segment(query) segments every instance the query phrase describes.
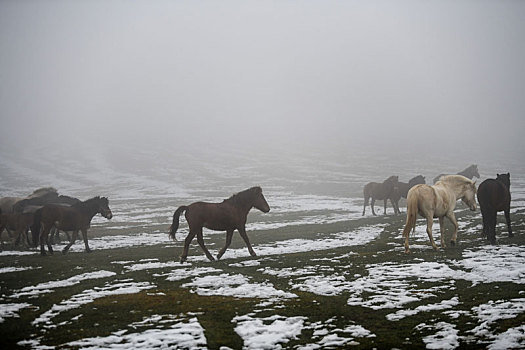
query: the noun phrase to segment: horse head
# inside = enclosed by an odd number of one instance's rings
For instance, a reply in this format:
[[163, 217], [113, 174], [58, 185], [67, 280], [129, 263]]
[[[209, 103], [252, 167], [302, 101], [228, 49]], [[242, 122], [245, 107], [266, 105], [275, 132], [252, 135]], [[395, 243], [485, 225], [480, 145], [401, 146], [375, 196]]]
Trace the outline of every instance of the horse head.
[[508, 174], [497, 174], [497, 178], [496, 179], [504, 184], [507, 188], [508, 189], [510, 189], [510, 173], [506, 173]]
[[105, 218], [107, 219], [111, 219], [112, 217], [112, 212], [109, 207], [109, 201], [107, 197], [98, 197], [99, 200], [98, 201], [99, 208], [98, 209], [99, 213]]
[[476, 165], [471, 165], [471, 173], [473, 177], [476, 176], [474, 177], [480, 178], [480, 175], [478, 170], [478, 166]]
[[262, 191], [261, 187], [254, 187], [254, 192], [255, 194], [253, 203], [253, 207], [254, 207], [263, 212], [266, 213], [270, 211], [270, 207], [267, 202], [262, 192]]
[[475, 181], [471, 181], [466, 183], [465, 182], [464, 193], [464, 194], [462, 198], [461, 197], [462, 202], [466, 204], [472, 211], [476, 211], [477, 208], [475, 196], [476, 194], [476, 188]]

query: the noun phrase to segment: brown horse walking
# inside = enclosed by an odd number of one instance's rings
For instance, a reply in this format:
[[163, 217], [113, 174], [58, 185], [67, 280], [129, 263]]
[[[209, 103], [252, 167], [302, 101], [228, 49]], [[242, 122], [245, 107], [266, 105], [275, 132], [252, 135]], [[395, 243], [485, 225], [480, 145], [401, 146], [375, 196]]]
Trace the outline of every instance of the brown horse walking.
[[[398, 176], [391, 176], [382, 183], [371, 182], [365, 185], [363, 192], [364, 198], [363, 217], [365, 214], [365, 210], [371, 197], [371, 201], [370, 205], [372, 210], [373, 215], [376, 215], [374, 208], [374, 204], [376, 199], [380, 200], [384, 200], [384, 215], [386, 215], [387, 200], [390, 199], [395, 186], [397, 186], [398, 180]], [[394, 213], [397, 213], [395, 206], [394, 208]], [[392, 205], [394, 206], [394, 203], [391, 201]]]
[[483, 235], [494, 245], [496, 241], [496, 234], [495, 229], [497, 221], [497, 211], [504, 211], [508, 230], [509, 237], [513, 237], [510, 215], [510, 204], [511, 200], [510, 187], [510, 173], [506, 174], [497, 174], [497, 179], [487, 179], [480, 184], [477, 192], [477, 196], [483, 220]]
[[185, 211], [185, 217], [188, 223], [189, 229], [189, 233], [185, 239], [183, 252], [180, 258], [181, 263], [187, 260], [189, 246], [194, 237], [197, 236], [197, 241], [209, 260], [215, 260], [206, 247], [204, 243], [202, 227], [217, 231], [226, 231], [226, 241], [225, 246], [218, 252], [217, 259], [220, 259], [231, 243], [234, 230], [237, 229], [239, 233], [245, 242], [252, 257], [256, 255], [249, 241], [245, 228], [248, 213], [253, 207], [265, 213], [269, 212], [270, 208], [264, 196], [260, 187], [253, 187], [244, 191], [238, 193], [220, 203], [195, 202], [187, 206], [181, 206], [174, 213], [169, 235], [173, 239], [178, 228], [180, 215]]
[[91, 251], [88, 244], [87, 231], [90, 227], [91, 220], [95, 215], [99, 213], [104, 217], [108, 219], [112, 219], [112, 213], [109, 207], [109, 202], [107, 198], [98, 196], [73, 205], [69, 207], [55, 204], [49, 204], [45, 205], [35, 213], [35, 226], [39, 229], [41, 224], [43, 227], [40, 236], [41, 255], [46, 256], [44, 243], [47, 244], [49, 252], [52, 254], [53, 250], [49, 240], [49, 233], [51, 228], [55, 227], [59, 230], [68, 231], [74, 231], [70, 243], [62, 250], [63, 254], [66, 254], [70, 247], [74, 244], [79, 230], [82, 232], [86, 253]]

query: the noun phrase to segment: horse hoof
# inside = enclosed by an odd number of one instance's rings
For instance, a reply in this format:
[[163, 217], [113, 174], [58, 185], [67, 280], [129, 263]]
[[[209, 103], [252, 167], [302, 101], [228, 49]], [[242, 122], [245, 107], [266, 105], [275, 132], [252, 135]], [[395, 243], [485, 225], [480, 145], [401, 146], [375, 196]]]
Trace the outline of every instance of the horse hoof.
[[186, 262], [186, 258], [181, 257], [180, 259], [180, 263], [185, 263]]
[[456, 245], [456, 241], [451, 240], [451, 242], [450, 240], [451, 246], [455, 246]]

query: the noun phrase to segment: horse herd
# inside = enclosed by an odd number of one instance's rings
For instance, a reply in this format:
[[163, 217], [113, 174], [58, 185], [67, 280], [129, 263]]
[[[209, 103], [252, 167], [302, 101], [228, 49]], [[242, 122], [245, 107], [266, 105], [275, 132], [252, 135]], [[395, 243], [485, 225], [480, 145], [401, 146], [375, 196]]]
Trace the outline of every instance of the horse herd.
[[[476, 193], [483, 218], [483, 234], [491, 243], [495, 243], [496, 215], [498, 211], [504, 211], [508, 227], [509, 236], [512, 236], [510, 217], [510, 174], [498, 174], [496, 179], [488, 179], [482, 182], [477, 190], [473, 177], [480, 177], [476, 164], [455, 175], [440, 175], [434, 179], [435, 185], [426, 185], [424, 177], [419, 174], [407, 183], [399, 182], [397, 176], [391, 176], [382, 183], [367, 183], [363, 189], [364, 199], [363, 215], [370, 199], [372, 212], [375, 216], [374, 203], [376, 199], [384, 201], [384, 214], [386, 214], [387, 199], [391, 201], [395, 215], [400, 213], [398, 203], [401, 197], [407, 198], [407, 217], [403, 233], [405, 240], [405, 252], [410, 253], [408, 241], [410, 231], [415, 229], [416, 219], [418, 214], [426, 218], [428, 236], [434, 249], [438, 249], [432, 237], [433, 218], [439, 218], [441, 237], [441, 247], [445, 248], [443, 219], [446, 217], [454, 224], [454, 231], [451, 241], [452, 246], [456, 242], [458, 225], [453, 211], [457, 200], [461, 199], [471, 210], [476, 210]], [[46, 255], [45, 244], [52, 255], [53, 233], [59, 230], [72, 233], [69, 242], [62, 251], [65, 255], [76, 239], [80, 230], [82, 234], [86, 251], [90, 252], [87, 236], [87, 231], [94, 216], [99, 214], [108, 219], [113, 218], [107, 197], [95, 197], [84, 201], [71, 197], [59, 195], [56, 189], [49, 187], [36, 190], [26, 198], [12, 197], [0, 198], [0, 236], [5, 229], [15, 232], [15, 246], [25, 234], [27, 243], [36, 247], [39, 242], [41, 255]], [[180, 206], [174, 213], [169, 235], [173, 239], [178, 228], [180, 215], [184, 213], [190, 231], [185, 239], [180, 261], [184, 262], [187, 258], [190, 243], [196, 236], [198, 243], [209, 260], [215, 260], [206, 247], [203, 236], [203, 228], [219, 231], [226, 231], [226, 243], [217, 255], [217, 259], [221, 258], [231, 243], [234, 230], [238, 230], [252, 256], [257, 256], [250, 243], [245, 227], [249, 211], [254, 208], [266, 213], [271, 210], [259, 186], [235, 194], [219, 203], [196, 202], [186, 206]], [[29, 242], [29, 229], [31, 230], [32, 242]]]

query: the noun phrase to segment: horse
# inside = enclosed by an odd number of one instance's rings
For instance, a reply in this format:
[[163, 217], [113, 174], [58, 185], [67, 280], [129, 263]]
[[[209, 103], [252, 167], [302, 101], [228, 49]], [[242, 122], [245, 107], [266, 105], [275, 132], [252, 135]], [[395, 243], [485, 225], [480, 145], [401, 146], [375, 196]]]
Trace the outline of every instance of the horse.
[[[477, 177], [479, 179], [480, 177], [477, 165], [473, 164], [468, 167], [462, 171], [458, 172], [457, 175], [461, 175], [468, 178], [469, 179], [473, 179], [473, 177]], [[441, 177], [446, 175], [448, 174], [440, 174], [433, 179], [433, 181], [434, 185], [437, 181], [439, 181]]]
[[211, 261], [215, 260], [206, 247], [204, 243], [203, 234], [203, 227], [217, 231], [226, 231], [226, 241], [225, 245], [218, 253], [217, 258], [219, 261], [231, 243], [234, 230], [237, 229], [247, 246], [249, 252], [251, 256], [256, 256], [248, 238], [245, 227], [248, 213], [253, 207], [265, 213], [269, 212], [270, 208], [262, 192], [261, 187], [256, 186], [235, 194], [219, 203], [196, 202], [186, 206], [181, 206], [174, 212], [172, 224], [170, 228], [169, 236], [175, 240], [175, 235], [179, 225], [179, 217], [185, 211], [185, 217], [189, 227], [189, 233], [185, 239], [183, 252], [179, 259], [181, 263], [186, 261], [188, 253], [189, 246], [194, 237], [197, 236], [197, 241], [207, 257]]
[[50, 187], [43, 187], [45, 188], [40, 188], [36, 190], [31, 194], [26, 197], [6, 197], [0, 198], [0, 208], [1, 212], [5, 214], [14, 212], [14, 207], [16, 203], [22, 200], [35, 198], [46, 197], [58, 196], [56, 188]]
[[108, 198], [98, 196], [75, 204], [69, 207], [55, 204], [46, 204], [35, 212], [35, 221], [37, 227], [43, 226], [40, 237], [41, 256], [46, 256], [44, 245], [46, 242], [50, 254], [53, 254], [53, 250], [48, 238], [51, 228], [55, 227], [59, 230], [68, 231], [74, 231], [71, 240], [62, 251], [64, 255], [75, 242], [79, 229], [82, 233], [86, 251], [91, 252], [88, 243], [87, 234], [92, 218], [99, 213], [107, 219], [111, 219], [113, 215], [109, 206]]
[[408, 240], [411, 229], [415, 230], [416, 221], [418, 213], [427, 219], [427, 233], [433, 248], [437, 250], [438, 248], [433, 240], [432, 233], [433, 218], [439, 218], [441, 238], [441, 247], [445, 249], [444, 232], [444, 217], [448, 218], [454, 226], [454, 232], [451, 241], [452, 246], [456, 244], [457, 236], [458, 224], [453, 211], [455, 207], [457, 199], [461, 199], [472, 211], [476, 211], [476, 202], [475, 198], [476, 188], [475, 182], [461, 175], [450, 175], [441, 177], [440, 181], [433, 185], [419, 184], [410, 189], [407, 196], [407, 214], [406, 223], [403, 231], [403, 235], [405, 239], [405, 253], [410, 253]]
[[510, 187], [510, 173], [505, 174], [497, 174], [497, 179], [487, 179], [480, 184], [477, 192], [477, 196], [482, 215], [483, 223], [483, 235], [486, 236], [490, 243], [495, 244], [496, 240], [495, 236], [496, 219], [498, 211], [504, 211], [508, 230], [509, 237], [513, 237], [510, 216], [510, 204], [511, 200]]
[[[16, 213], [33, 213], [47, 204], [55, 204], [65, 206], [71, 206], [81, 202], [78, 198], [62, 195], [58, 195], [56, 192], [55, 195], [48, 195], [40, 197], [27, 198], [19, 201], [13, 206], [13, 211]], [[33, 246], [37, 246], [38, 244], [39, 232], [33, 225], [31, 229], [32, 230]], [[51, 233], [51, 244], [54, 241], [54, 237], [58, 235], [58, 230], [54, 229]], [[68, 238], [70, 240], [69, 234], [65, 231]]]
[[0, 209], [0, 237], [5, 229], [11, 230], [15, 232], [16, 239], [15, 242], [15, 246], [19, 244], [22, 234], [25, 234], [27, 243], [29, 244], [28, 236], [27, 235], [29, 228], [33, 223], [34, 219], [34, 214], [30, 213], [21, 214], [17, 213], [9, 213], [3, 214]]
[[394, 210], [396, 214], [400, 214], [399, 205], [398, 203], [401, 197], [406, 198], [409, 190], [414, 186], [418, 184], [425, 184], [425, 176], [419, 175], [411, 179], [410, 179], [408, 183], [400, 182], [395, 186], [393, 191], [392, 191], [390, 199], [392, 204], [393, 204]]
[[[32, 191], [34, 192], [26, 197], [6, 197], [0, 198], [0, 209], [3, 214], [15, 213], [14, 208], [17, 203], [22, 200], [43, 197], [50, 197], [57, 196], [57, 190], [52, 187], [45, 187]], [[7, 229], [8, 234], [11, 236], [9, 229]]]
[[[372, 211], [373, 215], [376, 215], [374, 208], [374, 204], [376, 199], [384, 201], [384, 215], [386, 215], [386, 210], [387, 200], [391, 198], [391, 194], [398, 182], [398, 176], [391, 176], [382, 183], [371, 182], [365, 185], [363, 192], [364, 198], [363, 217], [365, 214], [365, 210], [371, 197], [372, 200], [370, 204]], [[394, 204], [391, 199], [392, 206], [394, 206]], [[394, 208], [394, 214], [396, 211]]]

